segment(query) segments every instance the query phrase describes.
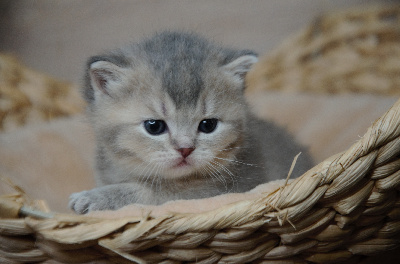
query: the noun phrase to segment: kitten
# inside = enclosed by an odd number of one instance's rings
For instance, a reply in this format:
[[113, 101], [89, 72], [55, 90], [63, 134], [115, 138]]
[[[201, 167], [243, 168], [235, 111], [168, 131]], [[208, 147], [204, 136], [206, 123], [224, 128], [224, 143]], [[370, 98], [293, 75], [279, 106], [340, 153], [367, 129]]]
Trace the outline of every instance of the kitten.
[[198, 36], [188, 33], [164, 32], [142, 42], [117, 50], [105, 55], [93, 57], [88, 61], [87, 78], [84, 96], [88, 104], [88, 115], [93, 125], [97, 140], [97, 188], [70, 195], [70, 206], [77, 214], [95, 210], [117, 209], [131, 203], [152, 204], [161, 204], [169, 200], [203, 198], [229, 192], [245, 192], [266, 181], [286, 177], [294, 156], [302, 150], [303, 154], [296, 165], [296, 176], [312, 166], [311, 158], [296, 144], [286, 131], [270, 123], [259, 120], [251, 114], [245, 101], [244, 92], [246, 74], [257, 59], [256, 53], [248, 50], [236, 50], [220, 47]]

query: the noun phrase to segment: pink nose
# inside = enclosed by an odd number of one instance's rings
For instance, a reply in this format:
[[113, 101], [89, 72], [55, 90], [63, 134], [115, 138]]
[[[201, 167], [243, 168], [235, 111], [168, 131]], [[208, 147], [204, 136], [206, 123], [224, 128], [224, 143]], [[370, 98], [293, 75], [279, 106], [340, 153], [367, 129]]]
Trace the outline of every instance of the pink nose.
[[191, 154], [194, 150], [196, 148], [179, 148], [181, 149], [177, 149], [181, 154], [183, 158], [185, 158]]

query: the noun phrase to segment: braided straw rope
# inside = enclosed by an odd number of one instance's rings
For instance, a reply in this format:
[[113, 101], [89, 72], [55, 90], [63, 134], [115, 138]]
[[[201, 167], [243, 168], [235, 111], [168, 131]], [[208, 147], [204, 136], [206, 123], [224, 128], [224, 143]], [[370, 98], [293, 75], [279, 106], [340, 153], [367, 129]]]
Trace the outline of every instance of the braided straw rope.
[[[3, 198], [0, 202], [0, 263], [38, 262], [52, 260], [64, 263], [82, 263], [92, 261], [96, 263], [191, 263], [244, 263], [257, 261], [261, 263], [324, 263], [358, 259], [362, 256], [367, 256], [394, 249], [400, 244], [400, 201], [399, 197], [400, 173], [400, 99], [390, 110], [372, 125], [361, 139], [346, 151], [330, 158], [316, 166], [301, 177], [260, 199], [241, 201], [210, 212], [195, 214], [171, 214], [158, 217], [135, 217], [110, 220], [83, 216], [31, 212], [14, 197]], [[23, 213], [32, 217], [22, 217]]]
[[400, 40], [400, 5], [390, 6], [360, 7], [323, 16], [316, 20], [312, 24], [291, 37], [261, 60], [248, 75], [249, 90], [263, 90], [304, 91], [324, 93], [337, 93], [362, 92], [395, 95], [400, 95]]

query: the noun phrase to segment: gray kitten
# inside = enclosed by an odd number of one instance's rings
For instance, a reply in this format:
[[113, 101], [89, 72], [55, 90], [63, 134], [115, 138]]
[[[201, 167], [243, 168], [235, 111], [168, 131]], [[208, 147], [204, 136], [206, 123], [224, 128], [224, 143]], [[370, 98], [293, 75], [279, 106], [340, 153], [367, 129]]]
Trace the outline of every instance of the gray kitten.
[[296, 165], [295, 177], [311, 167], [311, 159], [286, 131], [270, 123], [259, 120], [250, 113], [244, 97], [244, 77], [257, 59], [256, 53], [248, 50], [236, 50], [220, 47], [198, 36], [188, 33], [164, 32], [144, 41], [101, 56], [92, 57], [88, 62], [87, 79], [84, 95], [88, 103], [88, 115], [93, 125], [97, 140], [97, 168], [96, 179], [98, 187], [92, 190], [71, 194], [70, 206], [77, 214], [95, 210], [116, 209], [132, 203], [151, 204], [161, 204], [169, 200], [203, 198], [229, 192], [245, 192], [266, 181], [286, 177], [294, 156], [302, 151], [299, 161]]

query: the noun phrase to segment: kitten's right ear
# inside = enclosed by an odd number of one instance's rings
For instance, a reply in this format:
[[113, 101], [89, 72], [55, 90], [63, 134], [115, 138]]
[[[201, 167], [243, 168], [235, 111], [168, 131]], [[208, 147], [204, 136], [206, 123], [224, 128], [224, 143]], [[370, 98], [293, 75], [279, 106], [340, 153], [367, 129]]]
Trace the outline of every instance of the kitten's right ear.
[[95, 97], [100, 92], [109, 96], [112, 98], [115, 92], [113, 89], [115, 85], [121, 82], [124, 75], [124, 69], [108, 61], [95, 61], [89, 65], [89, 70], [90, 84], [94, 89], [94, 93]]

